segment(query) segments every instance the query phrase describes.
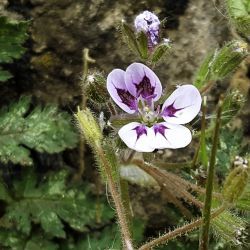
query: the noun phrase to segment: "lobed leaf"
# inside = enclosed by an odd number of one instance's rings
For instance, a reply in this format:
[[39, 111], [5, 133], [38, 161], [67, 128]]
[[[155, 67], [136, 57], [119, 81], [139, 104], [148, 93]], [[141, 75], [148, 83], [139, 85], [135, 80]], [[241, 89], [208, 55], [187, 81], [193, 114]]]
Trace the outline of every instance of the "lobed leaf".
[[70, 116], [64, 112], [59, 113], [56, 107], [50, 106], [43, 108], [39, 106], [35, 108], [30, 112], [30, 98], [26, 97], [22, 97], [17, 103], [10, 105], [8, 109], [5, 108], [0, 111], [0, 160], [4, 163], [11, 162], [15, 164], [27, 165], [31, 165], [32, 161], [29, 149], [33, 149], [39, 152], [56, 153], [60, 152], [68, 148], [73, 148], [76, 146], [78, 138], [70, 122]]

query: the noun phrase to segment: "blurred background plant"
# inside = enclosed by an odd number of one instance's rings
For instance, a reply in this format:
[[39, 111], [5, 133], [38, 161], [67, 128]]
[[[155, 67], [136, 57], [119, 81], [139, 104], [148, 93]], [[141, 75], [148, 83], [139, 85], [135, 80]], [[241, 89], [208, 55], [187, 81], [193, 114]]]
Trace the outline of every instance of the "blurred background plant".
[[[52, 3], [33, 1], [3, 1], [0, 11], [0, 83], [1, 92], [0, 131], [0, 249], [121, 249], [122, 245], [112, 201], [107, 191], [105, 173], [102, 180], [98, 175], [98, 171], [103, 171], [99, 161], [95, 162], [89, 148], [84, 145], [84, 154], [78, 154], [79, 137], [72, 115], [78, 105], [88, 105], [94, 113], [94, 117], [102, 129], [105, 138], [102, 143], [105, 154], [111, 165], [114, 178], [123, 191], [121, 196], [125, 201], [130, 230], [135, 245], [139, 246], [147, 239], [182, 226], [200, 216], [203, 206], [207, 168], [213, 146], [213, 132], [216, 125], [216, 107], [220, 94], [224, 95], [221, 110], [221, 126], [215, 165], [214, 195], [211, 208], [217, 208], [224, 200], [227, 204], [225, 210], [212, 221], [212, 238], [209, 249], [249, 249], [249, 239], [247, 233], [249, 226], [249, 181], [248, 177], [249, 129], [248, 123], [249, 115], [249, 61], [247, 49], [249, 38], [249, 0], [232, 0], [210, 3], [191, 1], [178, 1], [174, 4], [170, 1], [142, 2], [135, 6], [131, 14], [131, 4], [118, 3], [111, 7], [122, 39], [114, 41], [114, 25], [108, 4], [103, 10], [98, 10], [103, 3], [92, 1], [88, 16], [84, 16], [85, 3], [64, 1]], [[105, 87], [105, 76], [101, 71], [129, 64], [134, 57], [160, 70], [162, 79], [168, 80], [169, 85], [193, 79], [195, 85], [207, 99], [202, 113], [191, 125], [195, 130], [193, 144], [184, 150], [166, 150], [144, 155], [145, 160], [152, 163], [150, 170], [137, 158], [132, 162], [125, 161], [130, 153], [120, 154], [118, 160], [115, 149], [125, 147], [113, 134], [107, 122], [114, 107], [112, 103], [107, 101], [108, 96]], [[168, 19], [162, 32], [167, 31], [173, 43], [160, 43], [151, 55], [146, 45], [144, 33], [135, 34], [129, 22], [118, 23], [121, 16], [134, 16], [149, 7]], [[198, 249], [199, 234], [197, 230], [171, 241], [156, 249]], [[88, 25], [100, 13], [101, 18], [95, 28], [86, 28], [88, 35], [83, 35], [84, 39], [68, 32], [75, 26], [76, 31], [85, 27], [84, 19]], [[209, 23], [209, 34], [216, 42], [196, 49], [202, 54], [197, 55], [191, 46], [204, 40], [207, 27], [205, 23]], [[95, 60], [97, 69], [89, 70], [84, 61], [90, 63], [89, 55], [79, 56], [79, 52], [87, 45]], [[187, 29], [184, 23], [193, 25], [193, 35], [197, 36], [195, 29], [205, 32], [195, 40], [184, 33]], [[112, 48], [119, 51], [121, 43], [132, 50], [110, 55]], [[191, 66], [185, 66], [194, 60], [187, 57], [192, 53], [200, 59]], [[125, 121], [113, 119], [112, 126]], [[229, 35], [219, 37], [225, 30]], [[84, 171], [78, 167], [84, 162]], [[183, 50], [191, 50], [187, 56]], [[165, 73], [166, 61], [171, 61], [168, 65]], [[20, 15], [24, 16], [28, 21], [23, 21]], [[229, 19], [223, 22], [224, 15]], [[225, 28], [228, 22], [231, 28]], [[202, 18], [207, 20], [202, 24]], [[111, 136], [112, 141], [105, 136]], [[200, 13], [192, 15], [195, 11]], [[213, 27], [219, 23], [218, 28]]]

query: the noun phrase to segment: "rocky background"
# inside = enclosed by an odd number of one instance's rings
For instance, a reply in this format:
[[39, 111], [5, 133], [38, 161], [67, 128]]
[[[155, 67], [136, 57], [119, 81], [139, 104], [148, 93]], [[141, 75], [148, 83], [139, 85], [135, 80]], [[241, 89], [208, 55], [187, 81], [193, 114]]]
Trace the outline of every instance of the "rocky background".
[[[82, 69], [82, 48], [89, 48], [91, 57], [95, 59], [96, 63], [91, 65], [91, 70], [98, 70], [107, 73], [114, 68], [125, 68], [134, 61], [133, 55], [122, 43], [117, 27], [119, 22], [122, 18], [131, 23], [136, 15], [146, 9], [153, 11], [162, 19], [167, 17], [167, 22], [162, 32], [162, 37], [168, 37], [173, 43], [173, 49], [167, 58], [155, 69], [162, 83], [168, 86], [183, 83], [191, 83], [197, 69], [207, 53], [222, 45], [227, 41], [240, 36], [230, 28], [225, 9], [221, 1], [193, 0], [159, 0], [139, 1], [103, 0], [1, 0], [0, 7], [0, 13], [14, 18], [30, 20], [30, 38], [26, 44], [27, 51], [23, 58], [9, 68], [16, 77], [4, 88], [5, 97], [0, 101], [2, 105], [19, 98], [23, 94], [30, 94], [38, 101], [44, 103], [56, 103], [63, 109], [73, 112], [80, 102], [81, 96], [80, 80]], [[144, 200], [149, 200], [148, 196], [142, 192], [134, 206], [141, 216], [152, 220], [152, 228], [157, 221], [157, 227], [163, 226], [166, 222], [162, 213], [157, 192], [153, 194], [146, 206]], [[214, 94], [209, 97], [210, 102], [216, 102], [217, 98], [216, 94], [230, 84], [240, 87], [247, 96], [250, 85], [249, 77], [250, 73], [249, 64], [245, 63], [234, 73], [232, 78], [225, 80], [216, 88], [212, 90]], [[237, 121], [239, 127], [244, 120], [243, 127], [246, 136], [250, 135], [248, 120], [249, 116], [249, 101]], [[73, 160], [75, 153], [69, 151], [65, 157], [70, 159], [70, 164], [77, 166], [77, 162]], [[42, 163], [50, 161], [44, 158]]]

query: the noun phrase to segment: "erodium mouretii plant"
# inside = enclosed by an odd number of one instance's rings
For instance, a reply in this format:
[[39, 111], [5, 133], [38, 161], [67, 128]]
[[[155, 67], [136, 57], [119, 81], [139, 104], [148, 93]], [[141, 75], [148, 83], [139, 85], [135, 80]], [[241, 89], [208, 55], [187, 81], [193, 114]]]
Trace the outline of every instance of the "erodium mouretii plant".
[[[243, 103], [242, 95], [234, 89], [229, 88], [227, 92], [219, 96], [217, 106], [214, 110], [214, 119], [210, 122], [206, 120], [208, 107], [207, 97], [211, 89], [222, 79], [226, 77], [238, 67], [248, 54], [247, 45], [243, 40], [233, 40], [208, 55], [197, 72], [194, 83], [180, 84], [172, 93], [168, 89], [168, 83], [158, 78], [156, 65], [167, 56], [171, 60], [168, 51], [171, 51], [170, 39], [162, 37], [161, 28], [162, 24], [157, 16], [149, 11], [144, 11], [135, 18], [133, 28], [123, 20], [118, 28], [125, 43], [139, 58], [134, 62], [129, 62], [125, 71], [121, 69], [113, 69], [105, 79], [100, 72], [88, 74], [88, 64], [94, 62], [89, 56], [85, 49], [84, 55], [83, 92], [85, 96], [82, 106], [75, 115], [84, 138], [93, 150], [103, 179], [107, 184], [113, 200], [121, 233], [122, 244], [124, 249], [151, 249], [161, 244], [166, 244], [170, 240], [200, 227], [199, 249], [208, 249], [209, 243], [209, 236], [211, 232], [228, 243], [237, 244], [243, 244], [237, 233], [244, 231], [245, 225], [244, 221], [232, 213], [232, 209], [237, 208], [246, 198], [249, 193], [248, 177], [249, 173], [248, 156], [238, 165], [234, 164], [234, 155], [227, 155], [233, 167], [225, 166], [228, 176], [225, 182], [221, 185], [223, 192], [213, 187], [215, 170], [219, 161], [220, 146], [223, 140], [223, 132], [230, 127], [222, 126], [225, 113], [228, 124], [238, 112], [232, 110], [240, 110]], [[143, 186], [156, 186], [164, 193], [167, 200], [175, 205], [186, 218], [191, 218], [191, 222], [150, 240], [141, 246], [136, 246], [131, 233], [131, 225], [133, 221], [128, 189], [129, 182], [141, 185], [143, 180]], [[184, 162], [164, 162], [157, 152], [165, 149], [178, 150], [180, 147], [186, 156], [190, 154], [190, 147], [195, 152], [192, 160]], [[174, 172], [162, 168], [182, 169], [184, 165], [188, 169], [185, 173], [192, 178], [192, 171], [198, 173], [202, 168], [206, 179], [206, 185], [199, 182], [193, 182], [178, 175]], [[192, 214], [182, 201], [192, 204], [203, 215], [199, 218], [192, 219]], [[99, 115], [90, 110], [94, 102], [96, 110], [100, 110]], [[195, 119], [196, 133], [189, 123]], [[167, 90], [163, 91], [162, 82]], [[193, 138], [194, 142], [188, 147]], [[222, 221], [231, 223], [221, 223]]]

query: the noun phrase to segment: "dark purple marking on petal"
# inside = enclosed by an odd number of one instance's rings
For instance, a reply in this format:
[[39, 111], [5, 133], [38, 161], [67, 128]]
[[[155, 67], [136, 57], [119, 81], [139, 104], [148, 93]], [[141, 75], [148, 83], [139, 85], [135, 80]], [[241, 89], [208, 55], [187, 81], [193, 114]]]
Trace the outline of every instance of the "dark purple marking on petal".
[[123, 103], [128, 106], [131, 110], [137, 110], [137, 101], [135, 97], [129, 93], [130, 92], [124, 89], [116, 88], [117, 93], [120, 98], [122, 102]]
[[140, 137], [141, 136], [144, 134], [147, 135], [147, 130], [145, 125], [138, 125], [140, 126], [136, 126], [133, 130], [135, 130], [137, 134], [137, 141]]
[[154, 95], [155, 88], [151, 83], [149, 78], [145, 75], [139, 84], [135, 84], [137, 93], [137, 97], [142, 96], [142, 98], [147, 99], [153, 99], [156, 95], [155, 93]]
[[162, 124], [155, 124], [153, 128], [156, 136], [157, 133], [159, 133], [166, 138], [165, 135], [165, 130], [169, 128]]
[[172, 104], [164, 108], [164, 110], [162, 112], [162, 116], [169, 117], [176, 117], [175, 114], [177, 112], [185, 108], [178, 108], [178, 109], [174, 107], [174, 101]]

